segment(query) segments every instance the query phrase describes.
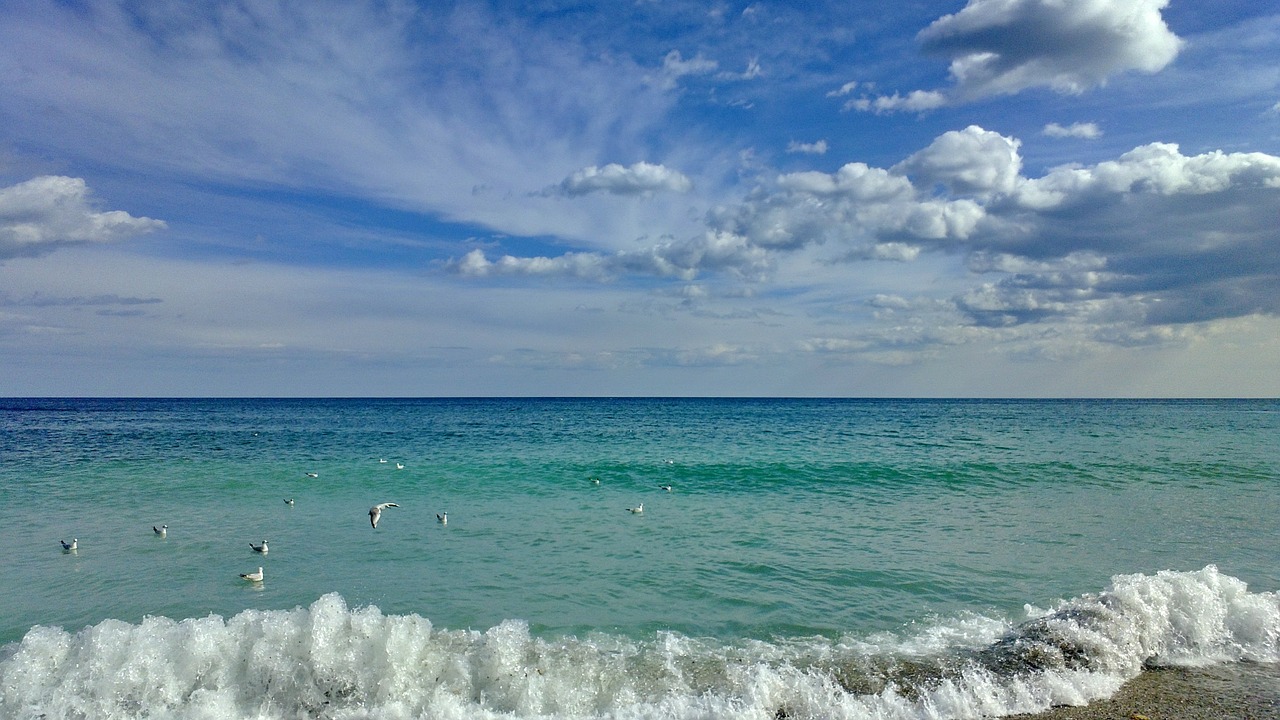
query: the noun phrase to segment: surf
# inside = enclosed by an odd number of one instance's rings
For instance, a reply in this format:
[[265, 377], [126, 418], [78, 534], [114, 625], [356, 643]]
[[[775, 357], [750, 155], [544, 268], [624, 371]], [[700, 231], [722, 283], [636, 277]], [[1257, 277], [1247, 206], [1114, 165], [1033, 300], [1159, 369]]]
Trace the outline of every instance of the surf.
[[293, 610], [246, 610], [227, 618], [216, 615], [183, 619], [154, 616], [135, 624], [111, 619], [74, 631], [39, 625], [0, 651], [0, 715], [13, 719], [182, 717], [217, 718], [703, 718], [956, 718], [1034, 712], [1056, 705], [1077, 705], [1108, 696], [1147, 666], [1280, 661], [1280, 600], [1274, 592], [1249, 592], [1247, 584], [1210, 566], [1197, 571], [1114, 576], [1106, 589], [1043, 608], [1026, 607], [1024, 618], [1010, 619], [971, 614], [912, 624], [900, 632], [857, 636], [725, 640], [659, 632], [639, 639], [600, 631], [580, 636], [538, 637], [521, 620], [508, 620], [484, 630], [440, 628], [417, 614], [384, 614], [377, 606], [350, 607], [340, 595], [328, 594]]

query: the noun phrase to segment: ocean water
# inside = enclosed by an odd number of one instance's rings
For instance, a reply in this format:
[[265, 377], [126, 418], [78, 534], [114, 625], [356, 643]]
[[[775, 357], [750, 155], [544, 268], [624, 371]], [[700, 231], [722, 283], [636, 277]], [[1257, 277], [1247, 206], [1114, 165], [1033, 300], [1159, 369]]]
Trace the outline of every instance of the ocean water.
[[[223, 400], [0, 399], [0, 718], [970, 718], [1027, 712], [1106, 697], [1147, 666], [1280, 661], [1280, 401], [1021, 401], [624, 399]], [[395, 501], [373, 529], [368, 508]], [[239, 577], [263, 567], [262, 583]], [[266, 556], [249, 548], [266, 539]]]

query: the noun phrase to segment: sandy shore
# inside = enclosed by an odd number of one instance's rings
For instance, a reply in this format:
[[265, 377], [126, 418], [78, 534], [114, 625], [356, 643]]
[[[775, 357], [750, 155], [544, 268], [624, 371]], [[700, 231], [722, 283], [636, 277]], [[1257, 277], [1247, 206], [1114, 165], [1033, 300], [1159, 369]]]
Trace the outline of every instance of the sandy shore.
[[1082, 707], [1060, 707], [1038, 714], [1009, 716], [1023, 720], [1263, 720], [1280, 719], [1280, 665], [1262, 664], [1234, 664], [1205, 668], [1160, 668], [1147, 671], [1124, 686], [1114, 697]]

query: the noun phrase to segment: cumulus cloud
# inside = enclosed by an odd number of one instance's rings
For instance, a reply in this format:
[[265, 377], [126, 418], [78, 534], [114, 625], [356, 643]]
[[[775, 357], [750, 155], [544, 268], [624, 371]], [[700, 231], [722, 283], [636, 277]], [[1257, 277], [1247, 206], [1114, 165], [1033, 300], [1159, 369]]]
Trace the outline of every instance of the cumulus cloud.
[[95, 208], [89, 188], [83, 179], [60, 176], [41, 176], [0, 190], [0, 259], [39, 256], [68, 245], [114, 242], [167, 227], [163, 221], [133, 216], [121, 210], [100, 211]]
[[683, 174], [659, 164], [639, 162], [627, 167], [614, 163], [601, 167], [591, 166], [575, 172], [559, 184], [544, 191], [548, 195], [555, 194], [572, 197], [598, 192], [604, 192], [617, 195], [646, 195], [661, 191], [684, 193], [692, 189], [692, 181]]
[[557, 257], [517, 257], [505, 255], [490, 261], [482, 249], [472, 250], [461, 259], [448, 262], [445, 269], [466, 277], [511, 277], [560, 276], [600, 282], [609, 281], [623, 275], [643, 275], [691, 281], [704, 272], [720, 272], [751, 279], [759, 279], [770, 267], [767, 251], [750, 243], [746, 238], [728, 232], [709, 232], [682, 242], [664, 242], [645, 249], [612, 253], [570, 253]]
[[949, 69], [953, 85], [944, 92], [917, 90], [908, 94], [854, 99], [846, 108], [872, 112], [922, 111], [957, 102], [964, 102], [997, 95], [1012, 95], [1031, 88], [1044, 87], [1072, 95], [1105, 84], [1110, 77], [1126, 71], [1157, 73], [1173, 61], [1184, 43], [1167, 27], [1161, 13], [1169, 0], [1090, 0], [1066, 3], [1059, 0], [971, 0], [959, 12], [941, 17], [919, 33], [918, 39], [926, 52], [951, 58]]
[[927, 187], [942, 185], [952, 196], [988, 196], [995, 193], [1006, 194], [1014, 190], [1020, 178], [1021, 167], [1020, 142], [977, 126], [970, 126], [961, 131], [949, 131], [938, 137], [926, 148], [912, 155], [893, 168], [894, 172], [911, 177], [916, 186]]
[[1096, 123], [1081, 123], [1077, 122], [1067, 126], [1063, 126], [1057, 123], [1047, 123], [1042, 131], [1045, 136], [1056, 138], [1065, 138], [1096, 139], [1102, 136], [1102, 131]]
[[943, 92], [937, 91], [915, 90], [903, 95], [896, 93], [891, 96], [881, 96], [873, 98], [862, 97], [850, 100], [843, 107], [847, 110], [871, 111], [878, 114], [902, 111], [923, 113], [944, 106], [949, 102], [948, 98]]
[[1174, 144], [1150, 143], [1096, 164], [1055, 167], [1036, 178], [1024, 176], [1020, 140], [975, 126], [944, 133], [889, 168], [851, 161], [832, 173], [808, 171], [779, 174], [766, 180], [740, 201], [710, 211], [705, 233], [682, 241], [668, 239], [648, 247], [613, 253], [572, 253], [556, 258], [487, 257], [478, 249], [449, 267], [464, 276], [534, 276], [556, 274], [599, 282], [643, 275], [691, 282], [716, 274], [751, 283], [768, 279], [786, 257], [821, 263], [893, 262], [918, 264], [926, 256], [959, 258], [968, 273], [960, 290], [930, 299], [881, 294], [867, 300], [867, 310], [877, 322], [893, 324], [852, 338], [815, 342], [812, 352], [827, 352], [840, 345], [864, 360], [904, 362], [929, 355], [939, 345], [991, 341], [1041, 357], [1069, 357], [1107, 346], [1189, 341], [1192, 326], [1254, 315], [1280, 315], [1280, 254], [1274, 219], [1280, 215], [1280, 156], [1214, 151], [1187, 156]]
[[1168, 0], [1089, 0], [1085, 2], [1061, 2], [1057, 0], [971, 0], [960, 12], [942, 17], [919, 34], [925, 50], [952, 56], [951, 73], [962, 95], [979, 96], [1015, 93], [1031, 87], [1046, 86], [1074, 94], [1104, 83], [1112, 74], [1132, 70], [1154, 73], [1164, 68], [1177, 56], [1182, 44], [1160, 16]]

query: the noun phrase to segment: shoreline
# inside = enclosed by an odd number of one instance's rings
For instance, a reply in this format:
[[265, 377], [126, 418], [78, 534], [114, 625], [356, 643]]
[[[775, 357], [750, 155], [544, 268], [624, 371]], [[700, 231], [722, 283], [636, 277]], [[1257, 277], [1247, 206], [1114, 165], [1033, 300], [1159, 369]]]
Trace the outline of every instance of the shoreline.
[[1126, 684], [1110, 698], [1093, 702], [1085, 706], [1060, 706], [1038, 713], [1003, 716], [1005, 720], [1260, 720], [1280, 717], [1280, 663], [1267, 664], [1242, 662], [1200, 668], [1164, 667], [1147, 669]]

